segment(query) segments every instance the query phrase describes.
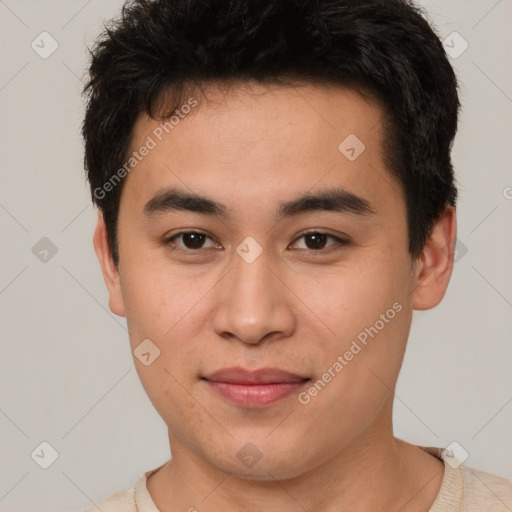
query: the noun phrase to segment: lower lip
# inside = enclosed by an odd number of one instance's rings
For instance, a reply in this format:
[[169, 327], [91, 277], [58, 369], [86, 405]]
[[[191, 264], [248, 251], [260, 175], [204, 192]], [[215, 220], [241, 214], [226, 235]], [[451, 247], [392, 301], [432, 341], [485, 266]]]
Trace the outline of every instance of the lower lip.
[[255, 385], [248, 385], [210, 381], [205, 379], [205, 382], [216, 392], [238, 405], [248, 408], [257, 408], [272, 404], [294, 393], [306, 384], [310, 380], [306, 380], [290, 383], [278, 383]]

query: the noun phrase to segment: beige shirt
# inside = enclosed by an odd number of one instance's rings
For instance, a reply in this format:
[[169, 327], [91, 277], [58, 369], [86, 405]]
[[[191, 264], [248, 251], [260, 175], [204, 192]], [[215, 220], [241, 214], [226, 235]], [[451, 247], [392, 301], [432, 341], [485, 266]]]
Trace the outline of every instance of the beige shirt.
[[[489, 473], [472, 469], [462, 464], [451, 454], [441, 448], [427, 447], [419, 447], [444, 461], [445, 471], [439, 492], [429, 512], [508, 512], [512, 511], [512, 481]], [[164, 465], [158, 467], [142, 474], [139, 478], [135, 487], [118, 492], [98, 504], [102, 512], [159, 512], [148, 491], [146, 481], [149, 476]], [[98, 509], [94, 508], [85, 512], [94, 512]]]

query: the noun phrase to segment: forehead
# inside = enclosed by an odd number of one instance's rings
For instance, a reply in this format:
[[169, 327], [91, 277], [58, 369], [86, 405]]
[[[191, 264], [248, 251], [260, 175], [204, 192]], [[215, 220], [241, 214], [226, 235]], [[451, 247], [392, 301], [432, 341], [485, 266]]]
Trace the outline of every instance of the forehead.
[[[171, 119], [156, 120], [141, 114], [134, 127], [131, 151], [139, 152], [143, 146], [152, 147], [128, 175], [125, 194], [128, 201], [139, 203], [139, 211], [158, 192], [168, 186], [176, 186], [194, 193], [215, 197], [232, 208], [235, 201], [242, 208], [258, 197], [258, 204], [271, 208], [284, 199], [319, 187], [340, 186], [358, 195], [372, 197], [379, 203], [387, 187], [390, 194], [401, 195], [399, 188], [384, 165], [382, 111], [379, 105], [364, 98], [352, 89], [336, 86], [319, 86], [305, 85], [292, 87], [246, 84], [223, 89], [211, 86], [200, 94], [185, 95], [179, 115]], [[193, 108], [183, 108], [187, 101]]]

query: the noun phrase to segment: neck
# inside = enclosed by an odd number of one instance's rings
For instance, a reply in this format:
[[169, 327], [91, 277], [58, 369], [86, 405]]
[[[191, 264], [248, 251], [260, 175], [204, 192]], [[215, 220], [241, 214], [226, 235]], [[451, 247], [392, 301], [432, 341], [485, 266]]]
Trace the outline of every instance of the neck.
[[398, 510], [402, 512], [417, 511], [428, 511], [438, 492], [444, 473], [444, 466], [442, 462], [418, 448], [393, 437], [390, 414], [380, 419], [360, 436], [322, 464], [293, 478], [280, 480], [271, 477], [269, 473], [257, 480], [238, 477], [215, 468], [170, 434], [170, 444], [172, 448], [172, 460], [148, 479], [148, 489], [160, 512], [201, 509], [206, 508], [209, 512], [240, 511], [248, 512], [314, 510], [318, 512], [326, 512], [343, 510], [374, 511]]

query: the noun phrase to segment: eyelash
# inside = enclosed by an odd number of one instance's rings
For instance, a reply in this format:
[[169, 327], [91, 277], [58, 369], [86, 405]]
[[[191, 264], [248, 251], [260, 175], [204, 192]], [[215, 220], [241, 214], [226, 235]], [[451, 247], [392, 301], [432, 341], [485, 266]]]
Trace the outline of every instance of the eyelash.
[[[340, 248], [349, 244], [348, 240], [332, 235], [332, 234], [316, 230], [312, 230], [304, 233], [295, 239], [295, 242], [309, 235], [317, 235], [326, 236], [335, 240], [336, 244], [326, 249], [320, 249], [316, 250], [312, 249], [300, 249], [312, 253], [327, 253]], [[163, 240], [162, 242], [164, 246], [170, 246], [174, 244], [174, 240], [184, 234], [196, 234], [203, 235], [211, 239], [211, 237], [205, 233], [198, 231], [190, 230], [192, 231], [184, 231], [173, 235]], [[208, 249], [209, 248], [192, 249], [172, 247], [172, 251], [177, 250], [184, 253], [194, 253], [198, 254]]]

